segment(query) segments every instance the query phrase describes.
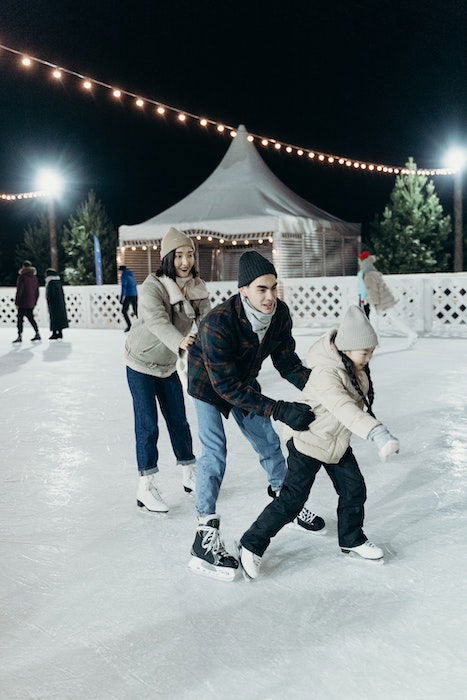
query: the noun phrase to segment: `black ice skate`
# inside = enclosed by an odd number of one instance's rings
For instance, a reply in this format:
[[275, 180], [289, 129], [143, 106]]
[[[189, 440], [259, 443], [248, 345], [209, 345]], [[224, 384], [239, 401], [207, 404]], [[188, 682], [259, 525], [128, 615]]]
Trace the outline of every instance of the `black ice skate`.
[[220, 517], [215, 515], [200, 519], [195, 538], [191, 551], [191, 558], [189, 567], [194, 573], [224, 581], [232, 581], [238, 568], [239, 564], [236, 558], [228, 554], [220, 537], [219, 531]]
[[[322, 535], [326, 534], [325, 522], [324, 519], [304, 507], [293, 521], [289, 523], [289, 527]], [[274, 499], [278, 497], [280, 493], [280, 490], [274, 491], [270, 485], [268, 487], [268, 495]]]

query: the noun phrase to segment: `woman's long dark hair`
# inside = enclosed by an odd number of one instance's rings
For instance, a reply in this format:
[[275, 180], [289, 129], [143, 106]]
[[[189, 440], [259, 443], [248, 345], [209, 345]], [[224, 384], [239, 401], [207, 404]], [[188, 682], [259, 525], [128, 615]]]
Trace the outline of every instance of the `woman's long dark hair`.
[[[156, 276], [160, 277], [164, 275], [170, 278], [175, 281], [177, 276], [175, 267], [174, 262], [176, 250], [173, 250], [166, 255], [162, 258], [160, 266], [156, 272]], [[197, 277], [199, 274], [194, 264], [191, 271], [193, 278]]]
[[359, 384], [355, 371], [354, 365], [351, 359], [343, 352], [339, 350], [339, 355], [340, 355], [347, 373], [353, 386], [364, 402], [368, 412], [374, 419], [375, 417], [372, 407], [374, 400], [374, 390], [369, 367], [367, 364], [364, 369], [364, 370], [368, 378], [369, 384], [368, 397], [365, 396]]

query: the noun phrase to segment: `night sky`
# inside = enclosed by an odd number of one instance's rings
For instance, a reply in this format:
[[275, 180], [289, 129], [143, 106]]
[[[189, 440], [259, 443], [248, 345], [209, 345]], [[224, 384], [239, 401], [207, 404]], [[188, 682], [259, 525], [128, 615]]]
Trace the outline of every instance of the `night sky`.
[[[0, 42], [111, 84], [229, 124], [244, 123], [251, 131], [320, 150], [359, 159], [401, 165], [412, 155], [420, 167], [444, 167], [443, 154], [451, 143], [466, 142], [467, 72], [466, 67], [467, 4], [461, 0], [344, 0], [234, 3], [185, 0], [149, 2], [1, 0]], [[35, 190], [34, 173], [44, 163], [58, 167], [66, 174], [67, 191], [60, 204], [59, 216], [65, 220], [92, 187], [102, 199], [115, 225], [140, 222], [169, 207], [201, 183], [214, 169], [230, 143], [230, 136], [204, 131], [195, 123], [179, 124], [174, 117], [156, 118], [153, 109], [137, 110], [127, 98], [119, 105], [104, 88], [86, 94], [77, 80], [66, 76], [59, 85], [50, 78], [50, 71], [38, 65], [26, 71], [11, 54], [0, 53], [0, 192]], [[323, 166], [286, 155], [261, 151], [270, 168], [291, 188], [316, 205], [348, 221], [368, 222], [383, 209], [393, 185], [393, 178]], [[45, 207], [42, 202], [0, 203], [0, 284], [15, 282], [13, 251], [26, 225]], [[434, 181], [445, 208], [452, 211], [452, 178], [437, 177]]]

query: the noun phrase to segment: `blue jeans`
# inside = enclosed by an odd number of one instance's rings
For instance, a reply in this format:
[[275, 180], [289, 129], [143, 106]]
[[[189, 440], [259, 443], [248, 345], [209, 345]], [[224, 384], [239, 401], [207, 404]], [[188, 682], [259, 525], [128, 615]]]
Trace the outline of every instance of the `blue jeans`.
[[[194, 401], [198, 419], [199, 437], [204, 452], [197, 462], [196, 499], [196, 507], [200, 515], [209, 515], [215, 513], [217, 499], [225, 471], [227, 454], [226, 443], [222, 414], [213, 405], [195, 398]], [[261, 465], [266, 472], [271, 487], [275, 490], [280, 489], [285, 478], [287, 470], [278, 435], [274, 430], [270, 418], [249, 414], [245, 415], [241, 409], [234, 407], [231, 412], [241, 431], [258, 454]]]
[[156, 399], [166, 422], [173, 450], [177, 460], [177, 464], [192, 464], [196, 461], [193, 453], [191, 432], [186, 417], [184, 399], [181, 385], [177, 372], [166, 378], [161, 378], [139, 372], [127, 367], [127, 380], [133, 400], [135, 422], [136, 452], [138, 469], [142, 475], [146, 475], [158, 472], [158, 457], [157, 442], [159, 434], [158, 423], [158, 413]]

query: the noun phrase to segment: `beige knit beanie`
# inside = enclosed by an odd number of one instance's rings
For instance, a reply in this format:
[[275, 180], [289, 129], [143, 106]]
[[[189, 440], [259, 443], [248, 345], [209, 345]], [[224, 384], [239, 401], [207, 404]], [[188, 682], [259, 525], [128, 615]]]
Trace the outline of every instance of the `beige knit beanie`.
[[351, 350], [361, 350], [375, 347], [378, 343], [377, 335], [362, 309], [355, 305], [351, 305], [348, 309], [340, 324], [335, 338], [334, 343], [338, 350], [344, 351]]
[[162, 239], [161, 248], [161, 259], [165, 257], [169, 253], [179, 247], [189, 245], [195, 251], [195, 247], [193, 242], [187, 235], [173, 227], [171, 227]]

